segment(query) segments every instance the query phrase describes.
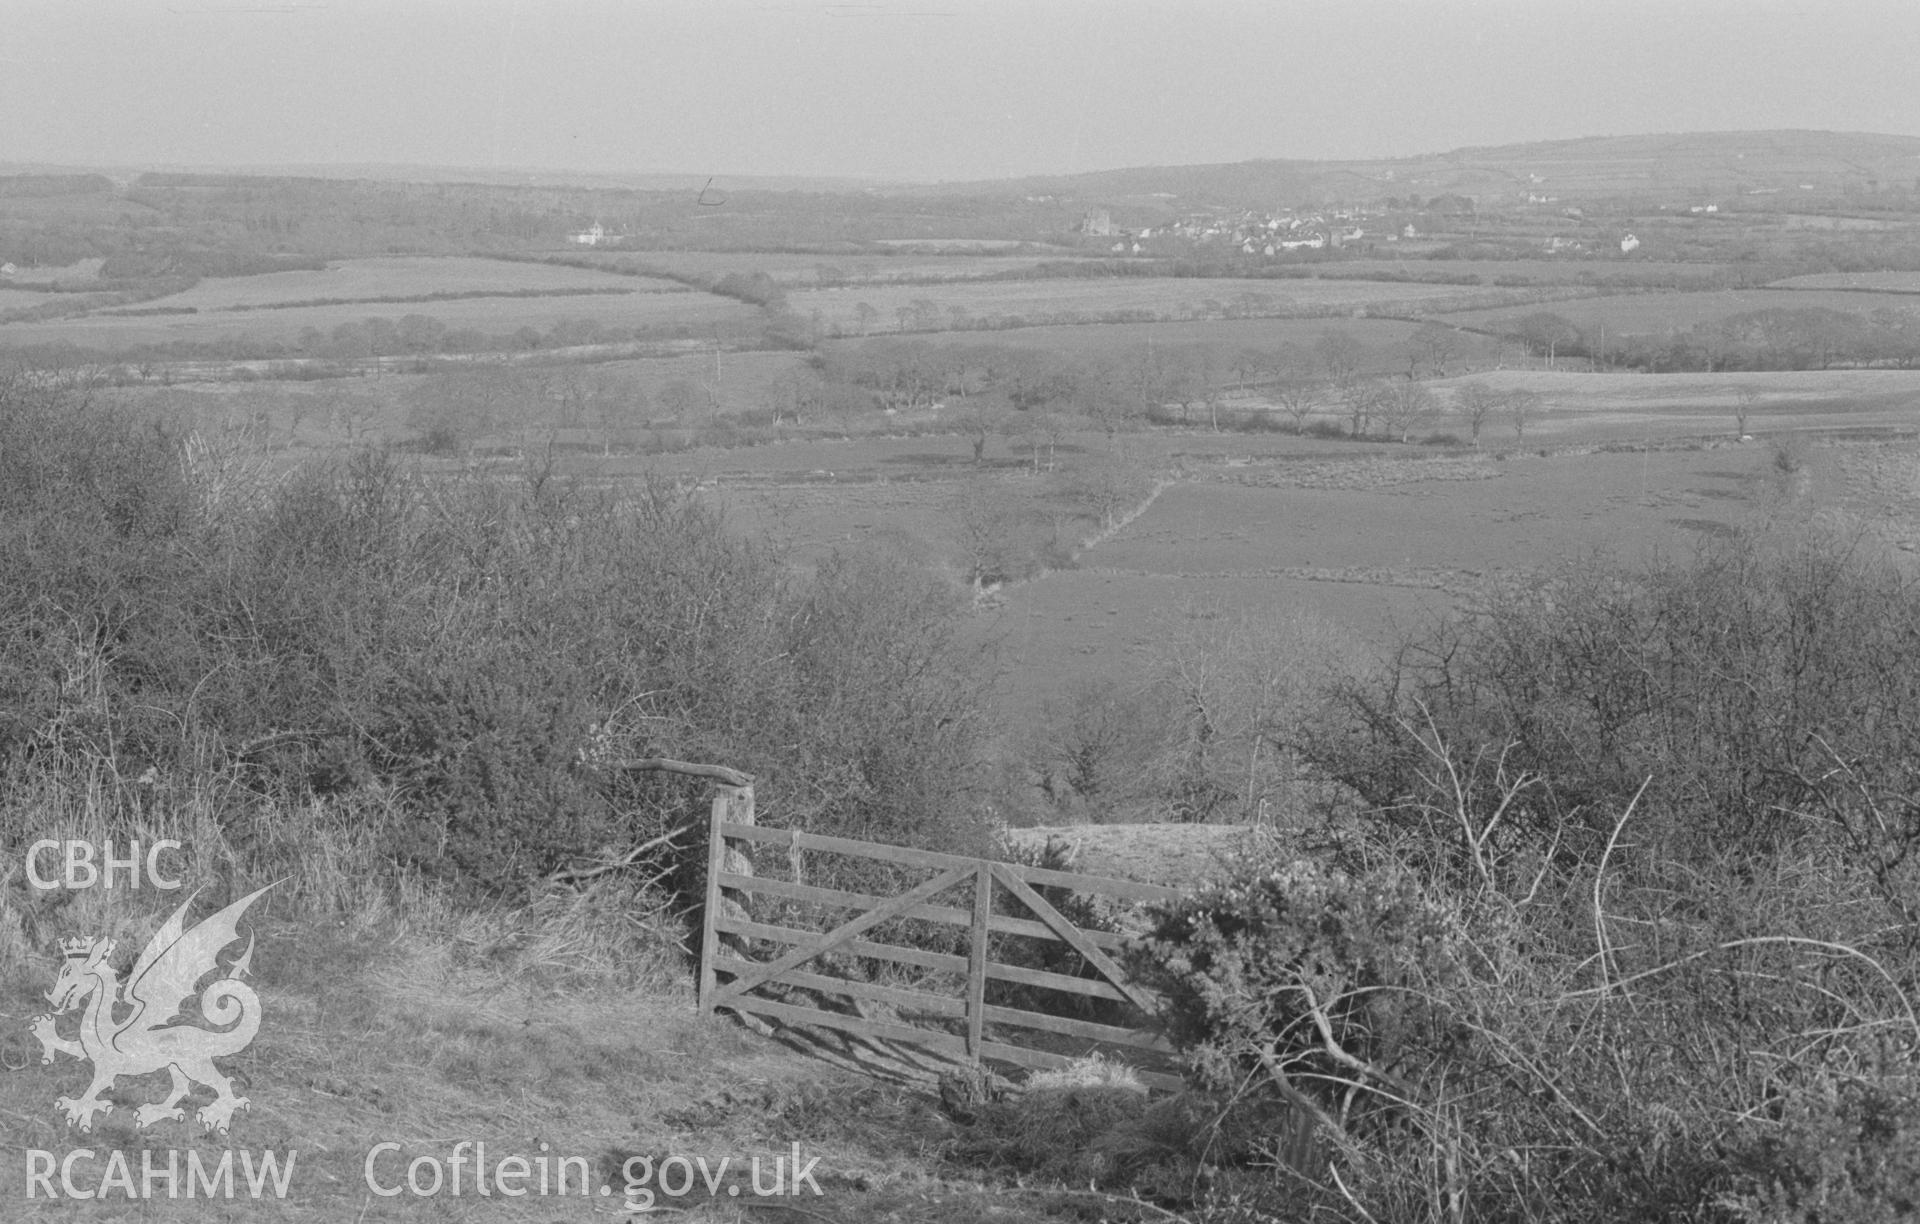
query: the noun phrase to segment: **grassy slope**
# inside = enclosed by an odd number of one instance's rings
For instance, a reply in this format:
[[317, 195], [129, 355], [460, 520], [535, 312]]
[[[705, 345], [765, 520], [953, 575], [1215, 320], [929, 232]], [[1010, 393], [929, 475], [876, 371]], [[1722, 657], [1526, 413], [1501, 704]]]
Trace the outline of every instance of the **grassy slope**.
[[[765, 1159], [799, 1144], [824, 1194], [774, 1202], [707, 1201], [703, 1185], [685, 1200], [693, 1219], [1002, 1220], [1050, 1219], [1084, 1200], [1010, 1192], [939, 1156], [955, 1134], [925, 1089], [840, 1069], [744, 1031], [730, 1021], [697, 1017], [685, 974], [622, 982], [618, 968], [581, 973], [561, 945], [506, 950], [468, 931], [415, 941], [359, 932], [282, 927], [263, 932], [255, 958], [265, 1023], [250, 1049], [222, 1063], [251, 1102], [226, 1138], [202, 1136], [190, 1119], [134, 1131], [132, 1107], [165, 1094], [164, 1076], [122, 1081], [110, 1095], [119, 1105], [86, 1137], [65, 1128], [52, 1100], [84, 1088], [84, 1071], [68, 1058], [43, 1068], [25, 1022], [44, 1010], [45, 963], [0, 987], [0, 1056], [7, 1064], [0, 1136], [11, 1154], [0, 1166], [0, 1199], [7, 1219], [182, 1220], [567, 1220], [620, 1216], [623, 1159], [631, 1155]], [[138, 1180], [140, 1148], [199, 1150], [208, 1161], [227, 1148], [298, 1150], [287, 1199], [213, 1205], [201, 1200], [130, 1202], [121, 1195], [89, 1203], [24, 1199], [24, 1149], [65, 1153], [83, 1145], [100, 1154], [75, 1172], [81, 1187], [98, 1186], [109, 1148], [128, 1152]], [[585, 1157], [592, 1170], [592, 1197], [475, 1198], [469, 1170], [465, 1198], [375, 1197], [365, 1183], [364, 1162], [375, 1143], [398, 1142], [401, 1153], [381, 1155], [376, 1174], [390, 1186], [413, 1156], [445, 1161], [459, 1140], [486, 1141], [490, 1163], [512, 1154]]]

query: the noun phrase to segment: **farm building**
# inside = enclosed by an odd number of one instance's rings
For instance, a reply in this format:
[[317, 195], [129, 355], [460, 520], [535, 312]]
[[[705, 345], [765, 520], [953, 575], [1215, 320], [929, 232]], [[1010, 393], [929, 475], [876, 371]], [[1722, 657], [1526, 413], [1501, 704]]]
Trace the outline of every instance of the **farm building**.
[[1084, 216], [1080, 227], [1082, 232], [1090, 236], [1104, 237], [1113, 236], [1117, 232], [1108, 210], [1101, 209], [1087, 212]]

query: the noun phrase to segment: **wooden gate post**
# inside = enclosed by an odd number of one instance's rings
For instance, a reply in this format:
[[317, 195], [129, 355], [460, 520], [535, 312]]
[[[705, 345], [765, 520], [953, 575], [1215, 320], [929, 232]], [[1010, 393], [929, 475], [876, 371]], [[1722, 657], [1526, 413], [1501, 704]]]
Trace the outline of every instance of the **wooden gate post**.
[[[737, 889], [722, 889], [718, 881], [722, 872], [751, 877], [754, 867], [747, 853], [731, 844], [722, 832], [722, 824], [754, 825], [754, 791], [751, 784], [717, 786], [711, 807], [708, 854], [697, 1005], [702, 1014], [711, 1010], [711, 1002], [717, 982], [715, 963], [720, 945], [716, 922], [723, 912], [731, 919], [751, 919], [748, 895]], [[741, 952], [738, 936], [726, 936], [727, 945]]]
[[989, 925], [992, 901], [992, 873], [983, 862], [976, 871], [972, 918], [966, 1011], [967, 1032], [966, 1047], [969, 1060], [977, 1067], [981, 1058], [984, 1035], [984, 998], [987, 966]]

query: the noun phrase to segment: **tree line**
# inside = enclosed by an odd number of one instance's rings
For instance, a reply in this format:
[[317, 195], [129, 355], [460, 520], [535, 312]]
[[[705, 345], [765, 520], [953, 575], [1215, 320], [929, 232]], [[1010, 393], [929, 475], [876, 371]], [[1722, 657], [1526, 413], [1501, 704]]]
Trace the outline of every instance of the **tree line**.
[[1826, 307], [1781, 306], [1742, 312], [1659, 333], [1606, 331], [1590, 326], [1584, 327], [1555, 312], [1535, 312], [1508, 326], [1506, 333], [1551, 364], [1569, 360], [1603, 369], [1631, 369], [1649, 373], [1790, 370], [1873, 367], [1920, 368], [1920, 308], [1887, 306], [1865, 314]]

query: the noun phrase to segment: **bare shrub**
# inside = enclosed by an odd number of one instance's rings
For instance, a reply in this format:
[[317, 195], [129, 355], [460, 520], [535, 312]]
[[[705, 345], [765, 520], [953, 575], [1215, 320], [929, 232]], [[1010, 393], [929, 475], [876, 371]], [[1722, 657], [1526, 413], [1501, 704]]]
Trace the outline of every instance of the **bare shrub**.
[[1164, 750], [1174, 719], [1167, 690], [1156, 686], [1130, 686], [1109, 678], [1074, 681], [1064, 693], [1043, 703], [1040, 729], [1031, 748], [1031, 764], [1041, 779], [1041, 785], [1057, 807], [1090, 808], [1097, 819], [1120, 820], [1152, 800], [1154, 761]]
[[1316, 1142], [1273, 1143], [1255, 1207], [1309, 1218], [1606, 1220], [1619, 1218], [1890, 1219], [1912, 1200], [1913, 1051], [1920, 1046], [1912, 862], [1920, 794], [1911, 771], [1920, 732], [1912, 586], [1852, 542], [1811, 534], [1731, 542], [1692, 559], [1629, 570], [1596, 562], [1492, 594], [1478, 613], [1411, 644], [1369, 682], [1349, 682], [1307, 747], [1372, 802], [1368, 820], [1328, 830], [1316, 860], [1256, 859], [1232, 882], [1166, 908], [1136, 963], [1168, 998], [1168, 1019], [1204, 1084], [1230, 1102], [1216, 1126], [1272, 1112], [1311, 1120]]
[[[473, 475], [430, 482], [385, 451], [362, 451], [265, 489], [231, 484], [236, 469], [39, 382], [1, 385], [0, 567], [0, 788], [55, 776], [106, 789], [101, 819], [121, 823], [192, 800], [214, 828], [246, 831], [239, 872], [313, 853], [322, 861], [366, 855], [374, 878], [416, 875], [471, 900], [520, 897], [568, 861], [649, 840], [681, 824], [704, 796], [604, 776], [584, 762], [588, 750], [724, 762], [757, 775], [764, 809], [791, 824], [890, 840], [977, 846], [979, 820], [961, 800], [979, 729], [978, 692], [951, 632], [960, 610], [949, 587], [917, 561], [898, 556], [833, 559], [796, 578], [771, 553], [743, 542], [697, 499], [659, 484], [617, 502], [544, 474], [513, 485]], [[324, 810], [311, 843], [289, 836], [280, 823]]]

